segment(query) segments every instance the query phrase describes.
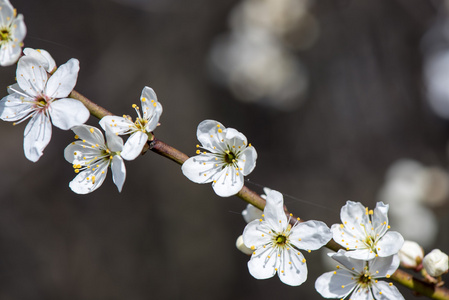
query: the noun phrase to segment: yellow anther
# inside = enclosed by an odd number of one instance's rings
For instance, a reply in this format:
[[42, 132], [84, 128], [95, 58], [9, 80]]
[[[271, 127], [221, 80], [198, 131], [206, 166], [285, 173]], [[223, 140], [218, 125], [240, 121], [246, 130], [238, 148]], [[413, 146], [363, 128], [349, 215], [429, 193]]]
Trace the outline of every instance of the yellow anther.
[[196, 154], [200, 154], [201, 152], [202, 151], [198, 150], [197, 149]]
[[251, 250], [255, 250], [255, 246], [251, 246]]
[[153, 106], [156, 107], [158, 105], [155, 103], [153, 103]]
[[222, 133], [222, 129], [218, 129], [218, 132], [221, 133]]
[[142, 97], [141, 100], [142, 102], [146, 102], [148, 100], [144, 97]]
[[92, 133], [94, 133], [94, 128], [90, 128], [89, 132], [90, 131]]
[[77, 135], [76, 134], [74, 138], [76, 139], [79, 139], [79, 136]]

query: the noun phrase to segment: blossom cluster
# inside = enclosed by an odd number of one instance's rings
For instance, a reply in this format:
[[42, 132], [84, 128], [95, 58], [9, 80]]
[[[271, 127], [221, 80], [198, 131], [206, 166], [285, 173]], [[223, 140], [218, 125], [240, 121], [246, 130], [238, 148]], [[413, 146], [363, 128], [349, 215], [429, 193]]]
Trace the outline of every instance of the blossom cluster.
[[[26, 159], [36, 163], [42, 156], [51, 139], [53, 126], [63, 130], [72, 130], [76, 139], [65, 148], [64, 157], [73, 167], [76, 176], [69, 184], [70, 189], [77, 194], [91, 193], [103, 185], [110, 167], [113, 181], [120, 193], [123, 188], [126, 177], [125, 161], [134, 160], [144, 151], [148, 142], [154, 140], [153, 131], [157, 128], [163, 109], [153, 89], [145, 86], [141, 92], [140, 105], [132, 104], [137, 115], [135, 119], [127, 115], [119, 116], [110, 114], [100, 119], [99, 124], [105, 134], [100, 129], [85, 124], [91, 115], [86, 103], [72, 97], [80, 68], [79, 60], [72, 58], [58, 67], [50, 53], [42, 49], [22, 48], [26, 30], [22, 15], [18, 15], [8, 0], [0, 0], [0, 65], [7, 66], [17, 62], [16, 83], [7, 87], [8, 95], [0, 99], [0, 119], [18, 124], [28, 120], [24, 133], [23, 149]], [[336, 270], [322, 274], [315, 282], [315, 288], [324, 298], [379, 299], [405, 299], [393, 284], [377, 280], [381, 278], [390, 278], [400, 265], [418, 271], [423, 268], [428, 277], [438, 277], [448, 272], [448, 256], [436, 248], [424, 257], [424, 250], [416, 243], [404, 240], [401, 234], [390, 230], [388, 215], [389, 205], [379, 201], [373, 211], [358, 202], [349, 201], [340, 209], [341, 224], [333, 224], [330, 229], [324, 222], [314, 220], [304, 221], [286, 211], [283, 194], [265, 187], [263, 197], [267, 202], [262, 210], [249, 204], [242, 214], [247, 224], [236, 244], [239, 249], [250, 256], [247, 266], [250, 274], [257, 279], [267, 279], [277, 275], [282, 282], [291, 286], [298, 286], [306, 281], [308, 274], [306, 259], [303, 253], [319, 249], [328, 244], [332, 238], [341, 248], [338, 252], [327, 255], [338, 263]], [[244, 134], [215, 120], [204, 120], [198, 125], [196, 134], [199, 142], [195, 155], [185, 160], [180, 170], [189, 180], [200, 184], [211, 183], [214, 192], [221, 197], [239, 196], [244, 186], [244, 178], [255, 169], [258, 154]], [[438, 284], [441, 278], [433, 279]], [[125, 142], [121, 136], [128, 136]]]

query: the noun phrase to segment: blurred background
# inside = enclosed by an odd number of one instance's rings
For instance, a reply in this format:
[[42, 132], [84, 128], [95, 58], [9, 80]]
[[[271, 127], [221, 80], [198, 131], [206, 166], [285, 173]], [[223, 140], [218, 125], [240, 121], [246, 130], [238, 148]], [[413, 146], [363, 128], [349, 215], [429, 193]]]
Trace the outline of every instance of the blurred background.
[[[359, 201], [372, 208], [378, 200], [390, 203], [391, 228], [420, 243], [428, 252], [434, 248], [449, 252], [449, 208], [448, 143], [449, 135], [449, 1], [389, 0], [367, 1], [337, 0], [77, 0], [11, 0], [13, 4], [24, 17], [28, 30], [25, 47], [47, 49], [59, 65], [74, 57], [80, 60], [81, 66], [76, 90], [114, 113], [135, 116], [131, 104], [138, 103], [142, 87], [151, 86], [165, 109], [155, 136], [191, 156], [196, 152], [196, 127], [202, 120], [213, 119], [244, 133], [259, 153], [257, 167], [248, 178], [247, 186], [261, 193], [263, 185], [284, 192], [289, 209], [301, 218], [324, 220], [329, 226], [339, 222], [339, 211], [347, 200]], [[151, 152], [126, 164], [127, 178], [122, 193], [118, 193], [109, 176], [101, 188], [89, 195], [75, 195], [67, 186], [75, 175], [72, 166], [64, 160], [63, 150], [73, 139], [73, 133], [54, 128], [51, 142], [37, 163], [27, 162], [22, 150], [24, 123], [16, 126], [1, 121], [0, 200], [0, 299], [128, 299], [321, 299], [314, 289], [315, 278], [329, 269], [320, 250], [306, 255], [309, 269], [309, 280], [300, 287], [287, 287], [276, 278], [260, 281], [253, 279], [247, 270], [248, 257], [237, 250], [234, 244], [246, 224], [240, 213], [247, 205], [237, 197], [221, 198], [215, 195], [210, 185], [197, 185], [184, 178], [178, 165]], [[6, 85], [14, 83], [15, 70], [14, 66], [1, 69], [2, 97], [6, 95]], [[413, 299], [412, 291], [401, 289], [406, 299]], [[87, 123], [99, 125], [93, 116]]]

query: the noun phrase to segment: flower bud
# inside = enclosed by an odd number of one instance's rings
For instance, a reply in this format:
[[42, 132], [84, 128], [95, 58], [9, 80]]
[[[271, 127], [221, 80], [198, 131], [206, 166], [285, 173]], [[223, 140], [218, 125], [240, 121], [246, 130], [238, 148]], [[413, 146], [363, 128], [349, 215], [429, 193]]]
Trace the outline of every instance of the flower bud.
[[236, 241], [236, 245], [237, 249], [238, 249], [245, 254], [250, 255], [253, 253], [253, 250], [249, 249], [251, 248], [246, 247], [243, 241], [243, 238], [241, 234], [237, 239]]
[[412, 241], [408, 241], [406, 240], [403, 245], [401, 249], [398, 253], [398, 255], [400, 259], [401, 266], [406, 267], [404, 268], [416, 269], [422, 262], [424, 256], [424, 252], [421, 246], [417, 243]]
[[434, 249], [424, 257], [423, 262], [423, 266], [429, 275], [435, 277], [439, 276], [448, 271], [448, 255], [442, 252], [438, 249]]

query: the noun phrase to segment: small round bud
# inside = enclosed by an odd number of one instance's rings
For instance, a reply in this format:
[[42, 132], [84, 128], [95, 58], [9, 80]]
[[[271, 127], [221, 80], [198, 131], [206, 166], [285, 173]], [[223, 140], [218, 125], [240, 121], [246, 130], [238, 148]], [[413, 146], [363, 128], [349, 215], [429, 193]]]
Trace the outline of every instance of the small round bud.
[[423, 262], [423, 266], [429, 275], [436, 277], [441, 275], [447, 272], [448, 270], [448, 255], [442, 252], [438, 249], [434, 249], [424, 257]]
[[404, 268], [416, 269], [422, 262], [424, 256], [424, 252], [421, 246], [417, 243], [412, 241], [408, 241], [406, 240], [398, 253], [398, 255], [400, 259], [401, 266], [406, 267]]
[[251, 255], [253, 252], [254, 251], [247, 247], [246, 247], [243, 241], [243, 238], [241, 234], [237, 239], [236, 241], [236, 245], [237, 249], [244, 253], [244, 254]]

